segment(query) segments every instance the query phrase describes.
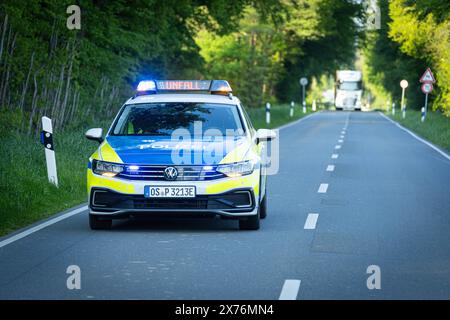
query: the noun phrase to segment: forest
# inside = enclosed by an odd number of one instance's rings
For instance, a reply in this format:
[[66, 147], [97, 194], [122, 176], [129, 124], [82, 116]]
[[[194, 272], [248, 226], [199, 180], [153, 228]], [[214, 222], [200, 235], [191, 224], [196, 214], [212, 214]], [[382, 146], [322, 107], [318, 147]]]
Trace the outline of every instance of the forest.
[[[449, 42], [450, 18], [450, 2], [431, 0], [414, 1], [406, 0], [355, 1], [351, 0], [163, 0], [66, 1], [62, 0], [3, 0], [0, 5], [0, 124], [3, 130], [30, 136], [36, 135], [40, 130], [40, 116], [47, 115], [53, 119], [55, 128], [76, 127], [83, 124], [111, 118], [126, 98], [133, 94], [133, 89], [138, 81], [145, 78], [178, 79], [193, 79], [216, 78], [229, 80], [235, 92], [248, 108], [262, 107], [265, 102], [280, 103], [300, 100], [299, 77], [305, 76], [311, 79], [308, 89], [320, 99], [320, 91], [332, 88], [335, 70], [345, 68], [359, 68], [363, 70], [367, 99], [378, 108], [384, 108], [387, 101], [398, 101], [400, 97], [399, 81], [406, 78], [411, 85], [407, 92], [408, 107], [419, 109], [423, 103], [418, 79], [426, 67], [431, 67], [438, 81], [431, 99], [432, 108], [450, 115], [450, 46]], [[67, 28], [68, 7], [74, 4], [80, 7], [81, 29]], [[377, 28], [366, 28], [367, 9], [370, 5], [378, 7], [381, 21]]]

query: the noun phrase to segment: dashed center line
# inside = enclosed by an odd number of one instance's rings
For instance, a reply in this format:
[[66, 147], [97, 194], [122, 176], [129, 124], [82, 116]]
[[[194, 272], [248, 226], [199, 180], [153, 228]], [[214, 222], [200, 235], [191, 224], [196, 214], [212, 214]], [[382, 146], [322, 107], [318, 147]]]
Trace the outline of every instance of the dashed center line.
[[341, 149], [341, 145], [337, 145], [336, 144], [335, 149]]
[[339, 143], [343, 143], [343, 139], [339, 139], [338, 142]]
[[289, 279], [284, 282], [281, 293], [279, 297], [279, 300], [296, 300], [300, 286], [301, 282], [301, 280]]
[[328, 188], [328, 184], [324, 183], [320, 184], [318, 191], [318, 193], [326, 193]]
[[331, 158], [333, 159], [337, 159], [339, 155], [337, 154], [332, 154]]
[[343, 139], [344, 137], [344, 135], [342, 135], [341, 134], [340, 139]]
[[345, 135], [346, 132], [344, 130], [340, 132], [342, 133], [340, 134]]
[[315, 229], [316, 227], [317, 222], [319, 215], [320, 214], [314, 213], [309, 213], [305, 222], [304, 229], [311, 230]]
[[334, 165], [328, 165], [326, 171], [332, 172], [333, 170], [334, 172], [335, 166]]

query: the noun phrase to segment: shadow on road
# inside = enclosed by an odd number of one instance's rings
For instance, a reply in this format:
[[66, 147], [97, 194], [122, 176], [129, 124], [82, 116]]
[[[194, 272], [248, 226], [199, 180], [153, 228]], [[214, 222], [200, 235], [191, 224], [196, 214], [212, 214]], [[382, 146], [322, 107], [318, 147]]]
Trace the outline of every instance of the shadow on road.
[[233, 220], [227, 220], [209, 216], [205, 217], [181, 216], [152, 216], [150, 217], [143, 217], [120, 220], [115, 221], [111, 230], [111, 232], [118, 231], [128, 231], [135, 232], [144, 231], [173, 232], [177, 233], [182, 232], [201, 232], [232, 231], [239, 231], [238, 226], [238, 222]]

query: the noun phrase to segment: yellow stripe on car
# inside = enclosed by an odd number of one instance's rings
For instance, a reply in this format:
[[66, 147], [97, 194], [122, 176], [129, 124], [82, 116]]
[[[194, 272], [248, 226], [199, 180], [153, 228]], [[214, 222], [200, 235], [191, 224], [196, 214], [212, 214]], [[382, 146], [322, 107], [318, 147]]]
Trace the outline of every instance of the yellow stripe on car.
[[91, 186], [107, 188], [121, 193], [131, 194], [135, 194], [135, 187], [132, 181], [128, 182], [124, 181], [121, 181], [117, 179], [110, 179], [106, 177], [93, 174], [91, 170], [87, 170], [87, 178], [88, 192], [90, 192], [90, 188]]
[[227, 179], [224, 181], [213, 183], [206, 187], [206, 194], [218, 194], [226, 192], [230, 190], [235, 189], [253, 187], [254, 192], [257, 197], [259, 194], [259, 184], [260, 170], [258, 169], [253, 172], [252, 174], [232, 179]]
[[122, 159], [121, 159], [107, 141], [106, 139], [99, 148], [102, 160], [105, 161], [119, 163], [123, 163]]

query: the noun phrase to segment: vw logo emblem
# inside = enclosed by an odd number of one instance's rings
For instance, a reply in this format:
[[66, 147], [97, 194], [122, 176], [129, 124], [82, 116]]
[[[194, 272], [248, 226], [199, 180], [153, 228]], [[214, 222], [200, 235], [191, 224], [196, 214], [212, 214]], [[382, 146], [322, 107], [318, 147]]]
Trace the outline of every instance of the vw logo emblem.
[[174, 167], [166, 167], [164, 171], [164, 175], [167, 181], [168, 180], [176, 180], [178, 175], [178, 172], [176, 168]]

